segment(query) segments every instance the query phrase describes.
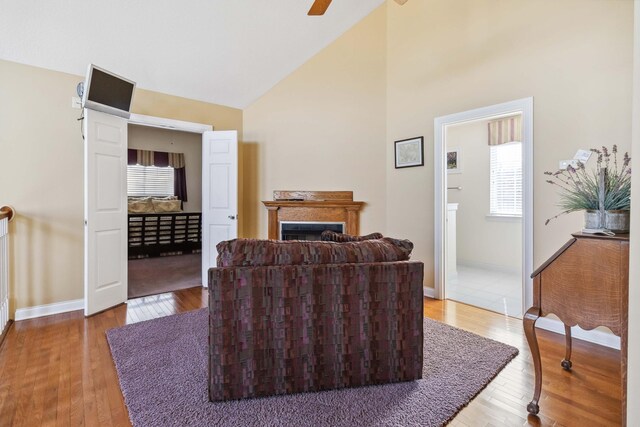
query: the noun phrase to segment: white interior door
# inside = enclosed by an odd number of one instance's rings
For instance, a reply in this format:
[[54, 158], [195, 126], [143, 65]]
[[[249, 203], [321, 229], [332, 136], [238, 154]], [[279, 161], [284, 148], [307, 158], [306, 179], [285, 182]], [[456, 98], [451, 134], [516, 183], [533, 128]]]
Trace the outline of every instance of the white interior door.
[[208, 268], [215, 267], [217, 254], [216, 245], [221, 241], [237, 238], [238, 202], [238, 148], [237, 131], [208, 131], [203, 133], [202, 202], [202, 283], [204, 287], [208, 286]]
[[85, 253], [84, 264], [85, 315], [91, 315], [126, 301], [127, 297], [127, 206], [126, 197], [127, 191], [126, 176], [127, 154], [127, 119], [96, 111], [85, 109], [84, 118], [85, 149], [84, 166]]

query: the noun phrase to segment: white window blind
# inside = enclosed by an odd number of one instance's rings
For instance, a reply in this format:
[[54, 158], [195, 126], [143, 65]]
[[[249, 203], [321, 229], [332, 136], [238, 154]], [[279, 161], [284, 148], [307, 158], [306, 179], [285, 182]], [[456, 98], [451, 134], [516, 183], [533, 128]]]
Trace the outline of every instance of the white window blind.
[[174, 169], [171, 167], [164, 167], [133, 165], [127, 165], [127, 190], [128, 196], [170, 196], [174, 195]]
[[505, 144], [490, 146], [490, 215], [518, 216], [522, 216], [522, 146], [521, 142], [511, 142]]

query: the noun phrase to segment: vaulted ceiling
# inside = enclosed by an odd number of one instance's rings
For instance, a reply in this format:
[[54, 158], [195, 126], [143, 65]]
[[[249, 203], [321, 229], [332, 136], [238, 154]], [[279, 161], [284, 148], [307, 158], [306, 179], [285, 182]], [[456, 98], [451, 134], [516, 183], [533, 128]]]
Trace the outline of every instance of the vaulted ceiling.
[[385, 0], [335, 0], [324, 16], [311, 17], [306, 14], [314, 0], [193, 0], [189, 1], [161, 0], [55, 0], [47, 1], [25, 0], [0, 0], [0, 59], [81, 75], [85, 74], [88, 63], [93, 63], [137, 82], [138, 87], [243, 109], [380, 5]]

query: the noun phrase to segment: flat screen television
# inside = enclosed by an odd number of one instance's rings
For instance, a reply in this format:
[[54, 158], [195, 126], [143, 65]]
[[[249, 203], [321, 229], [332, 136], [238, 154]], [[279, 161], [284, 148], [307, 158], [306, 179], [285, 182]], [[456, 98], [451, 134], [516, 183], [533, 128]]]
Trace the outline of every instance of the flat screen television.
[[83, 107], [123, 117], [128, 119], [130, 116], [130, 108], [136, 83], [92, 64], [90, 64], [88, 68], [84, 86], [83, 101]]

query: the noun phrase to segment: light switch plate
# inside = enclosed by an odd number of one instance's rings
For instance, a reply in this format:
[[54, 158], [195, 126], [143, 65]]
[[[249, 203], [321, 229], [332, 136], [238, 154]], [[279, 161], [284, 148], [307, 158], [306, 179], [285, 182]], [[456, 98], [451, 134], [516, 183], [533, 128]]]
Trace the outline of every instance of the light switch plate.
[[74, 109], [81, 109], [82, 105], [81, 104], [81, 99], [78, 97], [72, 97], [71, 102], [71, 107]]
[[574, 160], [576, 160], [581, 162], [586, 165], [592, 154], [591, 150], [579, 149], [574, 156]]
[[570, 165], [574, 168], [578, 168], [578, 160], [572, 159], [570, 160], [563, 160], [559, 161], [559, 169], [561, 170], [565, 170]]

